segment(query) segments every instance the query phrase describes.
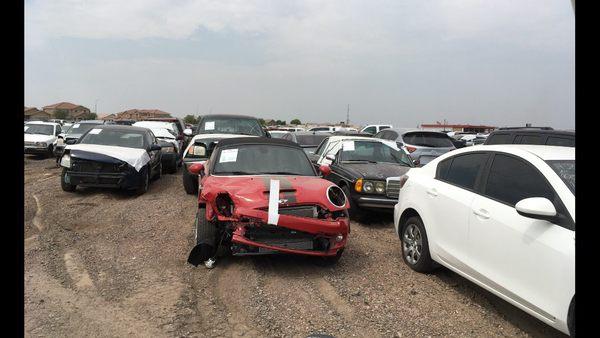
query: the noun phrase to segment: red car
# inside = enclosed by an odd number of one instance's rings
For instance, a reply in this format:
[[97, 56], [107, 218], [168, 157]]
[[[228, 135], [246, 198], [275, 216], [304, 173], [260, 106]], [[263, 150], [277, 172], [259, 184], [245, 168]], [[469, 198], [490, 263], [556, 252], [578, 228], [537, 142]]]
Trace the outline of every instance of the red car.
[[[190, 254], [188, 261], [195, 266], [209, 259], [214, 260], [219, 245], [229, 249], [233, 255], [249, 255], [283, 253], [317, 256], [321, 263], [334, 263], [339, 260], [346, 244], [349, 231], [348, 202], [342, 190], [336, 185], [320, 177], [301, 147], [295, 143], [280, 139], [244, 137], [221, 140], [206, 163], [193, 163], [188, 170], [192, 173], [200, 176], [198, 202], [199, 206], [196, 218], [196, 245]], [[328, 173], [329, 167], [321, 167], [323, 171]]]

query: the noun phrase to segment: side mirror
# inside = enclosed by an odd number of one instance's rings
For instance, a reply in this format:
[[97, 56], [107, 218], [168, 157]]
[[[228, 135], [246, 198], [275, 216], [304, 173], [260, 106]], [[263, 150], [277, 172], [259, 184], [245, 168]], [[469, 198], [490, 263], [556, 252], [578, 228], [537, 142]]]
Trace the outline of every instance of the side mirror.
[[319, 168], [320, 172], [324, 175], [322, 176], [327, 176], [331, 174], [331, 168], [327, 165], [321, 165]]
[[160, 150], [163, 148], [159, 145], [157, 144], [152, 144], [149, 149], [149, 151], [155, 151]]
[[186, 130], [185, 128], [183, 132], [184, 134], [184, 135], [188, 136], [192, 136], [193, 134], [193, 133], [192, 129], [188, 128], [186, 128]]
[[551, 220], [557, 215], [556, 210], [554, 206], [551, 201], [546, 198], [540, 197], [533, 197], [531, 198], [527, 198], [520, 201], [515, 205], [515, 208], [520, 215], [531, 218], [545, 220]]
[[188, 168], [188, 172], [195, 175], [200, 175], [200, 172], [204, 170], [204, 164], [202, 163], [192, 163]]
[[333, 161], [331, 162], [335, 161], [335, 156], [332, 154], [328, 154], [324, 157], [328, 160]]

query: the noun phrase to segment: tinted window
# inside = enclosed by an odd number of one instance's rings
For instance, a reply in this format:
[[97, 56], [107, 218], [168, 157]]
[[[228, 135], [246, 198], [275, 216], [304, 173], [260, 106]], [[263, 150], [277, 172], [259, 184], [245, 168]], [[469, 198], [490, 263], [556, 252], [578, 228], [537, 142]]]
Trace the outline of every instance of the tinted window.
[[83, 144], [91, 144], [106, 145], [126, 147], [145, 149], [144, 141], [145, 133], [136, 131], [108, 129], [97, 129], [89, 132], [83, 137], [80, 143]]
[[488, 145], [495, 144], [511, 144], [512, 142], [512, 135], [508, 133], [501, 133], [503, 134], [497, 133], [499, 134], [493, 134], [489, 136], [487, 142], [484, 144], [490, 144]]
[[551, 136], [546, 140], [546, 145], [564, 146], [571, 147], [575, 147], [575, 140], [570, 138], [555, 137]]
[[309, 129], [309, 131], [330, 131], [330, 128], [328, 127], [317, 127]]
[[485, 195], [513, 206], [518, 202], [523, 199], [531, 197], [544, 197], [552, 201], [554, 200], [554, 192], [545, 179], [533, 166], [521, 160], [509, 156], [497, 154], [493, 160], [487, 180], [484, 192]]
[[439, 162], [437, 169], [436, 178], [441, 179], [446, 179], [448, 171], [452, 162], [452, 158]]
[[575, 160], [553, 160], [551, 161], [546, 161], [551, 167], [559, 176], [569, 188], [575, 195]]
[[542, 137], [538, 135], [523, 135], [520, 141], [520, 144], [532, 144], [537, 145], [542, 144]]
[[474, 189], [477, 176], [485, 164], [489, 154], [481, 153], [475, 153], [473, 154], [462, 155], [453, 158], [444, 180], [467, 189]]
[[405, 143], [418, 146], [433, 147], [454, 147], [454, 146], [449, 137], [445, 134], [413, 132], [414, 133], [408, 133], [403, 135], [404, 144]]
[[320, 134], [322, 135], [316, 134], [303, 135], [299, 134], [301, 135], [296, 135], [297, 143], [303, 146], [306, 145], [319, 145], [322, 140], [328, 136], [326, 135]]
[[390, 128], [390, 126], [381, 126], [380, 129], [381, 130]]
[[265, 134], [257, 119], [249, 118], [221, 117], [207, 117], [202, 119], [197, 129], [197, 134], [212, 134], [216, 133], [237, 134], [260, 136], [265, 136]]

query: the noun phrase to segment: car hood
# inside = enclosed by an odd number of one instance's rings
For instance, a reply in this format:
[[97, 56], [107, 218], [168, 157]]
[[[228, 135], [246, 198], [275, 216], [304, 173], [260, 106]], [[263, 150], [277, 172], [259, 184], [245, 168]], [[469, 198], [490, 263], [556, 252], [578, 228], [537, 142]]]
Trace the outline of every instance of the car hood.
[[[110, 157], [126, 162], [133, 167], [139, 172], [150, 160], [150, 158], [146, 150], [142, 149], [125, 147], [89, 144], [75, 144], [73, 145], [67, 145], [65, 149], [77, 157], [86, 156], [93, 156], [102, 155]], [[83, 153], [91, 153], [97, 155], [83, 155]]]
[[352, 173], [354, 177], [358, 178], [361, 177], [364, 179], [380, 180], [384, 180], [389, 177], [395, 177], [400, 176], [406, 173], [412, 167], [404, 166], [399, 164], [387, 163], [380, 162], [378, 163], [342, 163], [341, 167]]
[[232, 199], [235, 206], [255, 209], [268, 207], [270, 186], [270, 180], [280, 180], [280, 205], [311, 204], [319, 204], [333, 211], [344, 209], [331, 204], [327, 196], [327, 189], [335, 184], [331, 182], [316, 176], [296, 176], [274, 175], [249, 175], [247, 176], [208, 176], [202, 182], [202, 198], [208, 201], [213, 201], [219, 193], [228, 193]]
[[55, 136], [51, 135], [35, 134], [24, 134], [24, 141], [29, 142], [47, 142], [45, 143], [51, 142], [54, 140]]

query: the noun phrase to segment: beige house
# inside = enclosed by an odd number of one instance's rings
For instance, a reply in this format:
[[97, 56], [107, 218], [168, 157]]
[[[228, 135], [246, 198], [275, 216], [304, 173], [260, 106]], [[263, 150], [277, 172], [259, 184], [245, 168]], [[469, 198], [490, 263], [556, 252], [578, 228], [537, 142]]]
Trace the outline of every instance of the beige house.
[[39, 108], [33, 107], [24, 107], [24, 120], [38, 120], [45, 121], [50, 119], [52, 115], [48, 113], [38, 109]]
[[90, 113], [90, 109], [81, 105], [77, 105], [72, 103], [66, 102], [62, 102], [51, 105], [44, 106], [42, 110], [54, 116], [55, 112], [60, 111], [66, 111], [68, 115], [67, 119], [80, 120], [84, 118], [84, 116]]
[[171, 114], [157, 109], [132, 109], [113, 114], [107, 115], [101, 118], [104, 120], [142, 120], [150, 118], [158, 118], [171, 117]]

